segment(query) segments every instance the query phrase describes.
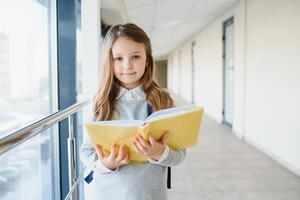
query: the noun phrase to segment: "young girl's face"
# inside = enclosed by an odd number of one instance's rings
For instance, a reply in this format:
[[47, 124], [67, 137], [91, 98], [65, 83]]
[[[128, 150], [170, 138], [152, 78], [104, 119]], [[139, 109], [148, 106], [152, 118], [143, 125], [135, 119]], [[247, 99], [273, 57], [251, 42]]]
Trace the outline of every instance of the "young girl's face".
[[114, 43], [112, 47], [112, 51], [113, 63], [114, 74], [120, 82], [122, 86], [128, 89], [131, 89], [136, 87], [140, 84], [140, 80], [143, 75], [145, 71], [146, 65], [146, 54], [144, 45], [142, 43], [138, 43], [128, 38], [120, 37]]

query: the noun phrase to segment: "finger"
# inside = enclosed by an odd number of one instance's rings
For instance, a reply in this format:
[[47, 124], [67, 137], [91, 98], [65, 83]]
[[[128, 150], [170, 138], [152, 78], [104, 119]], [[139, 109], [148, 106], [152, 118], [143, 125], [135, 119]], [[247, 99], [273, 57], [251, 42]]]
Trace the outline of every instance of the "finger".
[[120, 163], [124, 165], [129, 163], [130, 161], [130, 152], [128, 147], [126, 153], [126, 154], [123, 160], [122, 159]]
[[124, 159], [124, 158], [126, 155], [126, 146], [123, 144], [122, 144], [119, 150], [118, 157], [117, 155], [116, 161], [119, 162]]
[[161, 139], [160, 139], [162, 144], [165, 145], [166, 145], [169, 135], [169, 133], [167, 130], [163, 135]]
[[104, 154], [101, 146], [97, 144], [95, 147], [95, 149], [99, 159], [102, 160], [104, 158]]
[[144, 155], [145, 153], [142, 149], [142, 145], [138, 142], [140, 141], [135, 141], [135, 146], [138, 153]]
[[149, 136], [149, 140], [152, 147], [155, 143], [157, 143], [157, 142], [154, 138], [150, 132]]
[[130, 161], [131, 156], [131, 152], [129, 147], [127, 147], [128, 149], [127, 153], [129, 161]]
[[142, 152], [142, 154], [146, 154], [147, 152], [147, 148], [145, 148], [138, 140], [136, 143], [136, 148], [137, 146], [138, 150]]
[[109, 157], [111, 159], [115, 159], [116, 155], [115, 149], [117, 145], [114, 143], [111, 147], [111, 151]]
[[140, 135], [139, 134], [136, 138], [138, 139], [141, 144], [142, 145], [147, 149], [151, 148], [151, 146], [148, 141], [147, 141]]
[[135, 148], [134, 149], [137, 153], [142, 154], [144, 153], [140, 151], [137, 146], [137, 142], [134, 141], [133, 143]]

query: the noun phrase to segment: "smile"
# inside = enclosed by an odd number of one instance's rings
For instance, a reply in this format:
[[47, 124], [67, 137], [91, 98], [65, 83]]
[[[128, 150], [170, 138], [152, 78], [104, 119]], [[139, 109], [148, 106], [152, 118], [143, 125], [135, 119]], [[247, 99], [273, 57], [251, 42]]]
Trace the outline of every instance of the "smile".
[[133, 73], [122, 73], [122, 75], [133, 75], [137, 73], [135, 72]]

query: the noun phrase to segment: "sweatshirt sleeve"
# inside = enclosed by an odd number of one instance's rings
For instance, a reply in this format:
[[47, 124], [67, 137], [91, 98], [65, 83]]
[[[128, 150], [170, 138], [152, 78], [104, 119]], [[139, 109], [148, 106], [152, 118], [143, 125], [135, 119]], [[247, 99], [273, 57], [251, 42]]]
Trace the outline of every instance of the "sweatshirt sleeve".
[[149, 162], [153, 164], [156, 164], [168, 167], [175, 166], [181, 163], [185, 159], [186, 155], [186, 150], [185, 148], [176, 150], [175, 149], [171, 149], [167, 144], [166, 147], [164, 151], [162, 156], [161, 156], [160, 160], [156, 161], [152, 159], [149, 159]]

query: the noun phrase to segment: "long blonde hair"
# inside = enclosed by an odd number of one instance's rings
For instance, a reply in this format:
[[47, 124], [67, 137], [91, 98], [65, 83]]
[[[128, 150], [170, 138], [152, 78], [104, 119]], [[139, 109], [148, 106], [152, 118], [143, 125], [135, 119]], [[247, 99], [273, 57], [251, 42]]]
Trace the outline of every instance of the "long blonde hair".
[[116, 77], [114, 76], [113, 67], [112, 46], [117, 39], [121, 37], [127, 38], [139, 43], [143, 43], [145, 47], [146, 57], [146, 65], [145, 72], [141, 79], [141, 84], [146, 96], [147, 101], [152, 108], [153, 111], [155, 111], [167, 108], [174, 107], [174, 103], [168, 92], [163, 89], [158, 85], [154, 79], [154, 63], [152, 55], [151, 45], [150, 40], [145, 32], [141, 28], [136, 25], [131, 23], [125, 24], [119, 24], [114, 26], [109, 29], [104, 39], [102, 53], [101, 63], [99, 73], [99, 86], [93, 102], [93, 107], [94, 119], [98, 121], [101, 120], [110, 120], [118, 118], [118, 114], [115, 107], [115, 100], [117, 95], [119, 91], [120, 84]]

